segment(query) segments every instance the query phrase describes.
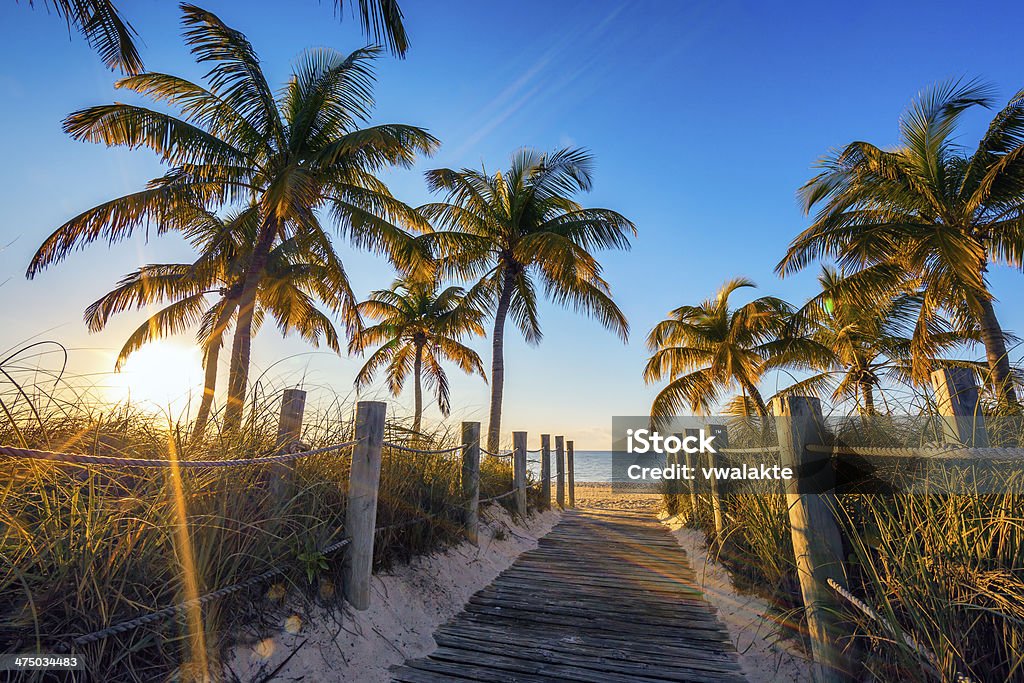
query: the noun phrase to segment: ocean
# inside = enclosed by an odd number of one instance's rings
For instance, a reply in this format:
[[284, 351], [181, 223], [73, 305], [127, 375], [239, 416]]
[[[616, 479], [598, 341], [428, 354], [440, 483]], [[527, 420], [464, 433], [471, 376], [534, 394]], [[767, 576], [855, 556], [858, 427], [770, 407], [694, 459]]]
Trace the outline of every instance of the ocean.
[[[612, 482], [612, 451], [574, 451], [574, 478], [576, 482]], [[532, 462], [540, 459], [540, 453], [532, 453], [528, 456], [530, 461], [528, 465], [530, 471], [539, 476], [540, 462]], [[554, 453], [552, 450], [552, 477], [556, 472], [554, 458]]]

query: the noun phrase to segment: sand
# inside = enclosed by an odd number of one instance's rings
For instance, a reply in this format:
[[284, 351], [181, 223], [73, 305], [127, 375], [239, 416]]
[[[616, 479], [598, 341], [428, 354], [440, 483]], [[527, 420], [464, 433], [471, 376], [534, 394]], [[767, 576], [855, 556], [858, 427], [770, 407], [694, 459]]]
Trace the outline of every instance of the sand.
[[236, 647], [226, 663], [228, 676], [241, 681], [259, 681], [281, 666], [272, 681], [308, 681], [331, 680], [373, 683], [390, 681], [390, 666], [428, 654], [435, 646], [432, 635], [436, 628], [460, 611], [471, 595], [487, 585], [523, 552], [536, 546], [538, 538], [546, 534], [557, 521], [559, 513], [551, 512], [532, 516], [524, 525], [513, 524], [502, 507], [488, 506], [482, 513], [479, 547], [464, 543], [437, 554], [422, 557], [373, 578], [371, 606], [367, 611], [318, 609], [304, 617], [295, 614], [283, 619], [280, 632], [261, 641]]
[[781, 630], [770, 614], [769, 604], [759, 597], [737, 591], [733, 586], [728, 570], [709, 556], [704, 533], [684, 526], [686, 520], [660, 513], [659, 517], [672, 533], [685, 552], [697, 576], [699, 585], [709, 603], [717, 609], [719, 619], [726, 627], [739, 655], [739, 662], [746, 677], [752, 683], [773, 683], [779, 681], [798, 683], [812, 683], [812, 677], [808, 656], [796, 642], [780, 637]]

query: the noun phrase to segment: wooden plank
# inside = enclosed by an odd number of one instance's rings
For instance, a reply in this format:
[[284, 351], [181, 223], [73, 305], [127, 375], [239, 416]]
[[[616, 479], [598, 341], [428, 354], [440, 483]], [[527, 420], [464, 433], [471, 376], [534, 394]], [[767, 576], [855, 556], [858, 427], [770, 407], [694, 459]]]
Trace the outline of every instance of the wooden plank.
[[[538, 647], [525, 640], [520, 640], [515, 647], [503, 648], [505, 652], [517, 659], [556, 662], [594, 671], [650, 677], [660, 680], [689, 681], [699, 676], [702, 681], [737, 681], [736, 669], [718, 669], [714, 665], [699, 667], [681, 665], [678, 660], [663, 658], [657, 661], [644, 660], [639, 661], [628, 653], [621, 651], [611, 652], [596, 648], [588, 650], [574, 646], [566, 646], [559, 648]], [[453, 651], [457, 650], [487, 654], [494, 653], [494, 643], [461, 636], [444, 636], [437, 642], [442, 648]], [[696, 657], [700, 656], [698, 651], [693, 651]]]
[[710, 651], [703, 647], [687, 645], [666, 637], [655, 640], [636, 640], [622, 635], [605, 637], [569, 630], [549, 630], [524, 633], [500, 628], [463, 626], [456, 631], [443, 627], [434, 635], [438, 643], [454, 638], [475, 640], [485, 643], [500, 643], [520, 647], [536, 647], [553, 651], [588, 652], [614, 659], [655, 661], [696, 670], [704, 669], [715, 671], [739, 671], [740, 667], [731, 651]]

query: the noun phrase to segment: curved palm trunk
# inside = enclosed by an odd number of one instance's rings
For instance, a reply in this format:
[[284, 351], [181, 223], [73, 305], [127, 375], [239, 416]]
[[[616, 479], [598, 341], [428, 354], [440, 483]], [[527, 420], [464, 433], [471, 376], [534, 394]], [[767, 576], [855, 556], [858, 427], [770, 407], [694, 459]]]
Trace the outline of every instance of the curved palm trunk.
[[204, 392], [194, 425], [191, 437], [191, 442], [198, 442], [204, 435], [211, 411], [216, 388], [217, 375], [220, 347], [220, 342], [209, 347], [204, 361], [205, 365]]
[[208, 423], [216, 388], [220, 350], [223, 344], [223, 334], [235, 310], [235, 301], [224, 306], [214, 328], [204, 361], [204, 368], [205, 372], [203, 397], [200, 406], [193, 428], [191, 439], [194, 443], [203, 438]]
[[240, 428], [246, 395], [248, 375], [251, 356], [252, 325], [257, 293], [265, 265], [277, 231], [277, 223], [269, 218], [261, 228], [260, 236], [254, 248], [239, 297], [239, 306], [232, 346], [227, 404], [225, 410], [225, 431], [236, 431]]
[[512, 296], [512, 277], [509, 271], [505, 271], [500, 291], [495, 317], [492, 338], [491, 397], [487, 441], [487, 450], [497, 452], [500, 441], [501, 414], [504, 380], [503, 344], [504, 328]]
[[761, 394], [754, 384], [745, 380], [741, 380], [741, 384], [754, 402], [760, 417], [769, 417], [769, 412]]
[[1004, 334], [995, 312], [993, 303], [991, 299], [978, 297], [977, 303], [981, 336], [986, 352], [986, 356], [990, 371], [992, 385], [996, 395], [1003, 406], [1013, 412], [1019, 411], [1019, 406], [1012, 378], [1008, 352], [1006, 347]]
[[414, 432], [419, 433], [421, 428], [421, 421], [423, 408], [422, 391], [422, 377], [423, 345], [417, 342], [416, 346], [414, 366], [414, 377], [415, 381], [414, 388], [414, 404], [415, 408], [413, 428]]

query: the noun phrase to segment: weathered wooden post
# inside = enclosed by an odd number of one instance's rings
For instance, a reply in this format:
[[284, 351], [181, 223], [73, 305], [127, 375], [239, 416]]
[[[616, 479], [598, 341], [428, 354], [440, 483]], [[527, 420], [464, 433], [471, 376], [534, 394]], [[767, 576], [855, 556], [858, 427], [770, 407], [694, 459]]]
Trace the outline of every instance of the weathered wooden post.
[[989, 441], [985, 419], [979, 406], [979, 389], [973, 372], [967, 368], [943, 368], [932, 372], [931, 379], [939, 413], [943, 418], [943, 435], [946, 441], [972, 447], [989, 447]]
[[[698, 513], [697, 477], [699, 472], [696, 466], [696, 459], [694, 454], [683, 452], [682, 453], [682, 463], [687, 467], [693, 478], [688, 480], [686, 484], [688, 491], [691, 508], [690, 515], [691, 520], [695, 520]], [[674, 433], [681, 443], [686, 434], [683, 433]], [[675, 461], [678, 465], [680, 461], [680, 454], [676, 453]]]
[[[694, 513], [695, 517], [699, 511], [700, 497], [699, 491], [703, 490], [706, 492], [710, 486], [703, 483], [710, 481], [703, 475], [703, 460], [698, 453], [691, 453], [684, 451], [686, 462], [693, 472], [694, 478], [691, 482], [691, 490]], [[699, 440], [700, 429], [687, 428], [684, 431], [684, 437], [696, 436]]]
[[556, 502], [560, 509], [565, 509], [565, 469], [564, 446], [564, 436], [555, 436], [556, 470]]
[[526, 473], [527, 469], [527, 432], [513, 432], [513, 470], [516, 510], [518, 515], [525, 518], [527, 511]]
[[549, 434], [541, 434], [541, 475], [542, 479], [541, 490], [541, 510], [549, 510], [551, 506], [551, 438]]
[[568, 481], [568, 499], [570, 508], [575, 508], [575, 492], [574, 469], [574, 441], [570, 440], [566, 442], [567, 469]]
[[480, 458], [480, 434], [481, 428], [479, 422], [462, 422], [462, 490], [465, 509], [464, 525], [466, 539], [474, 545], [478, 544], [479, 514]]
[[849, 634], [839, 627], [840, 602], [826, 581], [831, 578], [842, 586], [846, 585], [840, 531], [833, 515], [835, 477], [830, 454], [808, 451], [807, 444], [824, 444], [824, 423], [819, 400], [813, 397], [781, 396], [772, 401], [772, 412], [776, 417], [780, 451], [780, 466], [793, 469], [794, 477], [784, 482], [795, 558], [814, 659], [813, 676], [820, 683], [844, 683], [854, 678], [854, 661], [842, 650], [842, 644], [849, 641]]
[[[708, 452], [707, 457], [709, 465], [712, 471], [709, 479], [712, 507], [716, 536], [719, 544], [723, 542], [724, 522], [723, 505], [721, 493], [721, 486], [714, 469], [720, 466], [722, 460], [714, 453]], [[713, 446], [716, 450], [720, 448], [728, 448], [728, 435], [726, 426], [708, 424], [707, 428], [710, 435], [714, 436]]]
[[386, 406], [383, 402], [362, 401], [357, 403], [355, 427], [355, 437], [358, 441], [353, 451], [344, 531], [350, 542], [346, 552], [344, 594], [349, 603], [357, 610], [367, 610], [370, 600], [370, 583], [372, 570], [378, 494], [380, 477]]
[[[287, 389], [283, 391], [276, 443], [276, 448], [278, 453], [290, 453], [300, 439], [306, 398], [306, 392], [298, 389]], [[290, 493], [294, 480], [294, 461], [275, 463], [269, 467], [270, 489], [275, 499], [280, 501], [286, 498]]]

